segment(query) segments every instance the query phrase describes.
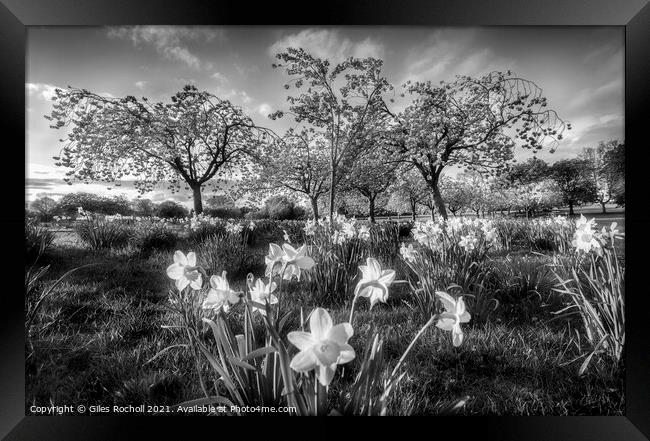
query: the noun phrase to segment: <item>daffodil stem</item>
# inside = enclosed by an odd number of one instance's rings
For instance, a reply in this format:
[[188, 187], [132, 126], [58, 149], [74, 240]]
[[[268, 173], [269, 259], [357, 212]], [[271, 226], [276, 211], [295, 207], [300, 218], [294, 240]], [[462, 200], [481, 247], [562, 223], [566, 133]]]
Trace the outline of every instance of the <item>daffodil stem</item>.
[[356, 301], [358, 296], [356, 294], [353, 298], [352, 305], [351, 303], [351, 308], [349, 320], [350, 325], [352, 324], [354, 309]]
[[392, 372], [390, 378], [392, 379], [395, 375], [401, 366], [407, 356], [417, 341], [428, 328], [433, 324], [437, 317], [437, 315], [433, 315], [429, 320], [419, 331], [402, 355]]

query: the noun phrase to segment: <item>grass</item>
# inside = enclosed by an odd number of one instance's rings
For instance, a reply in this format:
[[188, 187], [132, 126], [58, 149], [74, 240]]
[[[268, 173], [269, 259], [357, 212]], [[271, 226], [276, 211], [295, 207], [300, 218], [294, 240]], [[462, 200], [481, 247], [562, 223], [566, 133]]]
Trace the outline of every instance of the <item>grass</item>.
[[[26, 414], [32, 404], [73, 403], [112, 405], [147, 404], [172, 405], [202, 396], [190, 351], [183, 347], [176, 347], [153, 359], [164, 347], [184, 344], [182, 337], [160, 326], [173, 322], [165, 304], [168, 291], [172, 285], [164, 270], [172, 261], [173, 250], [155, 250], [145, 255], [128, 247], [119, 251], [86, 249], [71, 236], [62, 241], [57, 236], [48, 257], [47, 282], [52, 282], [72, 268], [91, 263], [99, 265], [75, 272], [55, 290], [52, 298], [43, 305], [36, 324], [39, 331], [33, 338], [33, 351], [28, 349], [26, 364]], [[438, 414], [460, 399], [468, 398], [461, 413], [488, 415], [624, 415], [623, 374], [620, 368], [591, 369], [579, 376], [581, 348], [575, 333], [579, 326], [576, 321], [551, 314], [555, 306], [567, 303], [560, 293], [552, 293], [541, 267], [543, 258], [521, 252], [517, 255], [490, 256], [513, 284], [495, 293], [499, 305], [487, 321], [473, 320], [463, 326], [466, 339], [461, 347], [453, 348], [450, 334], [429, 328], [405, 363], [407, 375], [389, 404], [389, 414]], [[349, 343], [358, 350], [357, 358], [337, 371], [330, 398], [335, 405], [346, 400], [341, 387], [353, 381], [360, 362], [361, 349], [373, 330], [379, 331], [384, 340], [384, 354], [390, 371], [423, 323], [404, 301], [409, 299], [406, 285], [395, 285], [388, 304], [378, 304], [371, 312], [365, 299], [358, 301], [353, 322], [355, 333]], [[305, 286], [293, 283], [285, 295], [283, 307], [310, 310], [314, 306], [305, 302]], [[335, 324], [349, 319], [349, 303], [330, 311]], [[263, 244], [249, 252], [261, 271], [267, 246]], [[596, 365], [612, 366], [605, 355], [592, 359]], [[294, 313], [287, 329], [297, 329], [300, 313]], [[245, 274], [230, 282], [236, 288], [243, 288]], [[508, 259], [514, 259], [518, 264], [501, 268]], [[189, 252], [189, 245], [181, 242], [178, 248]]]

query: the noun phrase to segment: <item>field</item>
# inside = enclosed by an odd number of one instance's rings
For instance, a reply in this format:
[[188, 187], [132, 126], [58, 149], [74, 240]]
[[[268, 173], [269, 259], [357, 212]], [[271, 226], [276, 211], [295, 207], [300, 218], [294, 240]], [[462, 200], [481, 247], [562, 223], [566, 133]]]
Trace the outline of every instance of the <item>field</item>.
[[[175, 260], [174, 251], [197, 252], [197, 265], [205, 268], [208, 277], [228, 268], [229, 289], [234, 292], [251, 292], [245, 275], [263, 276], [270, 243], [282, 245], [286, 238], [297, 248], [304, 243], [315, 265], [302, 271], [301, 279], [280, 280], [275, 294], [286, 321], [276, 328], [292, 356], [297, 350], [285, 340], [287, 332], [300, 329], [312, 309], [323, 306], [336, 324], [348, 321], [354, 303], [353, 334], [347, 343], [354, 348], [357, 357], [338, 366], [317, 413], [362, 413], [348, 406], [365, 356], [376, 334], [383, 342], [383, 363], [380, 370], [368, 376], [373, 387], [385, 387], [396, 364], [422, 329], [398, 370], [405, 375], [394, 384], [385, 404], [385, 414], [415, 415], [457, 413], [487, 415], [620, 415], [625, 414], [623, 357], [610, 350], [619, 336], [609, 335], [599, 344], [590, 333], [581, 308], [571, 315], [562, 311], [576, 300], [558, 281], [570, 276], [568, 269], [598, 265], [610, 254], [590, 258], [596, 249], [579, 251], [570, 245], [577, 227], [573, 221], [491, 219], [456, 221], [440, 238], [443, 250], [430, 243], [436, 223], [400, 224], [386, 221], [374, 226], [339, 218], [336, 225], [294, 223], [276, 232], [246, 229], [247, 225], [210, 235], [174, 225], [172, 242], [148, 246], [131, 241], [121, 246], [94, 248], [77, 227], [57, 235], [36, 265], [51, 265], [35, 289], [40, 293], [71, 269], [84, 266], [58, 283], [41, 305], [28, 332], [26, 414], [32, 405], [83, 403], [90, 405], [173, 405], [216, 395], [234, 401], [230, 388], [222, 384], [209, 358], [197, 351], [201, 343], [192, 341], [179, 325], [179, 309], [173, 306], [175, 287], [166, 270]], [[259, 340], [269, 326], [259, 313], [249, 314], [242, 301], [224, 309], [197, 311], [196, 337], [217, 353], [213, 333], [199, 319], [207, 316], [232, 328], [235, 334], [243, 333], [248, 319]], [[445, 306], [432, 292], [446, 290], [456, 299], [462, 293], [472, 320], [462, 323], [463, 344], [454, 345], [456, 334], [435, 326], [422, 327]], [[360, 265], [365, 265], [369, 256], [395, 272], [394, 282], [370, 310], [368, 298], [355, 297]], [[302, 394], [313, 379], [310, 373], [294, 374]], [[201, 289], [188, 288], [184, 292], [204, 298], [209, 287], [205, 276]], [[624, 271], [622, 239], [610, 238], [619, 248], [614, 255]], [[346, 240], [331, 239], [331, 231], [343, 232], [355, 229]], [[222, 360], [221, 367], [237, 378], [237, 367]], [[246, 396], [254, 403], [257, 395], [249, 389]], [[604, 251], [608, 233], [598, 239]], [[277, 347], [268, 337], [261, 344]], [[455, 227], [462, 245], [451, 234]], [[476, 239], [470, 247], [467, 237]]]

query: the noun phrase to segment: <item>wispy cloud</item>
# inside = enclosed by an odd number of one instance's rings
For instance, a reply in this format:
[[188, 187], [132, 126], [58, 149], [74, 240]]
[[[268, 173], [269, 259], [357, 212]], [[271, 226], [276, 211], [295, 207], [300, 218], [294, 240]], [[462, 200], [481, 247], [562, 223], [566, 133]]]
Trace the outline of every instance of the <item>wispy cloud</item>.
[[31, 97], [37, 97], [41, 99], [49, 101], [54, 97], [55, 93], [56, 86], [50, 84], [42, 83], [26, 83], [25, 85], [26, 93]]
[[268, 48], [268, 54], [272, 57], [290, 47], [297, 48], [302, 48], [314, 55], [320, 58], [327, 58], [334, 62], [340, 62], [351, 56], [361, 58], [370, 57], [383, 58], [385, 50], [383, 44], [369, 37], [362, 40], [354, 42], [350, 38], [341, 36], [339, 30], [311, 29], [306, 29], [297, 33], [286, 35], [275, 42]]
[[192, 69], [208, 68], [212, 65], [203, 61], [189, 49], [189, 42], [211, 42], [215, 40], [226, 40], [225, 30], [217, 28], [161, 26], [135, 26], [133, 27], [125, 27], [109, 28], [107, 34], [110, 38], [130, 40], [136, 47], [147, 45], [152, 47], [162, 56], [166, 59], [182, 62]]

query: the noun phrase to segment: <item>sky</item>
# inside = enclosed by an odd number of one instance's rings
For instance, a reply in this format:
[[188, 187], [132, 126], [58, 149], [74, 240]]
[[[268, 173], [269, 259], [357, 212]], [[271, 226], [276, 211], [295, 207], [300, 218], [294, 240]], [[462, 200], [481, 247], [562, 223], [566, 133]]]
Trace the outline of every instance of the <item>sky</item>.
[[[572, 125], [555, 153], [541, 152], [536, 156], [550, 162], [575, 156], [584, 148], [612, 139], [624, 140], [624, 27], [381, 27], [375, 26], [328, 28], [298, 27], [213, 27], [143, 26], [136, 27], [29, 27], [27, 36], [26, 111], [26, 198], [30, 200], [47, 195], [56, 199], [68, 192], [85, 191], [109, 196], [123, 194], [132, 199], [139, 195], [130, 181], [109, 189], [106, 183], [66, 185], [62, 179], [67, 169], [55, 166], [52, 157], [60, 153], [65, 132], [51, 129], [43, 116], [50, 113], [54, 88], [72, 86], [114, 97], [133, 95], [155, 101], [166, 101], [186, 84], [192, 84], [242, 107], [255, 122], [280, 134], [296, 124], [290, 117], [272, 121], [266, 115], [276, 110], [286, 110], [286, 75], [279, 69], [273, 69], [274, 54], [288, 47], [302, 47], [317, 56], [339, 61], [350, 56], [361, 57], [372, 56], [384, 59], [384, 74], [395, 87], [394, 111], [400, 110], [408, 103], [398, 97], [402, 84], [408, 80], [450, 81], [458, 74], [475, 76], [495, 70], [508, 70], [541, 86], [551, 108]], [[190, 207], [191, 191], [173, 195], [161, 184], [159, 188], [142, 196], [157, 202], [173, 199]], [[532, 155], [527, 151], [517, 151], [516, 158], [523, 161]]]

